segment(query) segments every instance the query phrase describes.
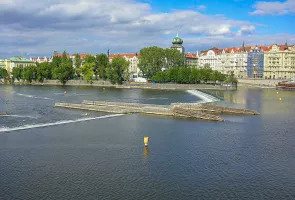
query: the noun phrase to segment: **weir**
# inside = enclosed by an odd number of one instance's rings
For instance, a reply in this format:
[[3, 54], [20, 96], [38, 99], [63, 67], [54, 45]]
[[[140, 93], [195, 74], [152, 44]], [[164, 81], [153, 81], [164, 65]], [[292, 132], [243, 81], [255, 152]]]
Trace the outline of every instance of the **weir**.
[[186, 118], [199, 119], [213, 121], [224, 121], [221, 117], [213, 114], [224, 114], [247, 115], [258, 115], [259, 113], [255, 111], [249, 110], [226, 107], [219, 106], [207, 104], [179, 103], [173, 103], [169, 105], [160, 105], [148, 104], [132, 103], [118, 102], [96, 101], [92, 101], [84, 100], [81, 104], [61, 103], [56, 103], [55, 105], [56, 107], [86, 110], [102, 112], [122, 114], [129, 114], [136, 113], [167, 116]]

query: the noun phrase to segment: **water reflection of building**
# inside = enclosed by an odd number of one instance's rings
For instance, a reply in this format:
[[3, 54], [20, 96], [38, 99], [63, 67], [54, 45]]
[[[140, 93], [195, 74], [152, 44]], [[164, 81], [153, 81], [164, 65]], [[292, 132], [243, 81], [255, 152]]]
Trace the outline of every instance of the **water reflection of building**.
[[254, 78], [261, 78], [263, 77], [264, 65], [264, 52], [256, 46], [254, 50], [253, 50], [248, 53], [247, 70], [247, 77]]
[[224, 92], [223, 93], [223, 98], [227, 101], [233, 102], [233, 103], [245, 105], [246, 103], [246, 94], [243, 92], [242, 92], [226, 91]]

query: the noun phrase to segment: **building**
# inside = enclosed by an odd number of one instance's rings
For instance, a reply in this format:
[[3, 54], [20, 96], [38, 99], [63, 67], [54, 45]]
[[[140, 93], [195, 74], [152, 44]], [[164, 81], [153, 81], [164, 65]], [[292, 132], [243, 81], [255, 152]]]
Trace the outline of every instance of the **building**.
[[264, 54], [264, 78], [267, 79], [286, 79], [295, 78], [295, 47], [294, 45], [290, 46], [289, 47], [286, 41], [285, 45], [280, 45], [274, 44], [268, 48], [268, 49]]
[[221, 69], [219, 65], [218, 59], [218, 55], [221, 54], [222, 50], [215, 47], [208, 50], [204, 51], [201, 52], [199, 58], [199, 65], [202, 67], [209, 67], [215, 70], [221, 71]]
[[174, 49], [178, 50], [183, 56], [185, 53], [185, 48], [181, 45], [183, 44], [183, 40], [178, 36], [178, 32], [176, 36], [176, 37], [172, 39], [172, 44], [171, 48]]
[[5, 60], [1, 59], [0, 60], [0, 68], [2, 68], [6, 69], [6, 67]]
[[52, 57], [48, 57], [44, 56], [46, 57], [39, 57], [31, 58], [29, 59], [35, 63], [51, 62], [52, 62]]
[[[62, 57], [63, 54], [61, 54], [56, 51], [55, 50], [53, 56]], [[66, 56], [68, 59], [72, 57], [68, 54], [66, 54]]]
[[247, 77], [250, 78], [263, 78], [264, 66], [264, 52], [262, 49], [257, 46], [256, 45], [255, 49], [251, 50], [248, 54], [247, 65]]
[[9, 59], [2, 60], [2, 62], [1, 62], [3, 66], [5, 65], [6, 70], [10, 73], [11, 73], [13, 68], [16, 67], [22, 66], [25, 67], [29, 65], [34, 65], [34, 62], [33, 61], [20, 56], [17, 56], [13, 57]]
[[186, 53], [185, 55], [185, 59], [186, 65], [192, 68], [197, 68], [198, 66], [198, 52], [196, 53]]
[[242, 47], [237, 47], [227, 48], [223, 49], [221, 53], [217, 56], [217, 70], [224, 74], [230, 75], [233, 74], [237, 77], [239, 78], [243, 78], [247, 77], [247, 72], [248, 52], [254, 47], [245, 47], [244, 43], [243, 41]]
[[235, 47], [220, 49], [216, 47], [211, 48], [211, 49], [204, 51], [202, 51], [199, 57], [199, 65], [202, 67], [209, 67], [222, 73], [225, 74], [229, 75], [233, 74], [237, 77], [241, 78], [245, 78], [247, 75], [246, 70], [247, 72], [247, 63], [248, 53], [253, 47], [246, 47], [243, 41], [243, 45], [240, 47]]
[[129, 53], [125, 54], [110, 54], [109, 57], [109, 62], [111, 62], [115, 57], [119, 57], [119, 56], [124, 58], [125, 60], [130, 62], [128, 69], [129, 74], [130, 72], [130, 77], [132, 78], [136, 78], [140, 76], [140, 69], [138, 67], [139, 61], [139, 57], [140, 55], [136, 53]]
[[[87, 55], [91, 55], [89, 54], [79, 54], [80, 56], [81, 61], [82, 61], [80, 66], [82, 66], [84, 64], [84, 60]], [[75, 54], [71, 54], [73, 55], [69, 57], [72, 59], [72, 64], [74, 69], [76, 66], [75, 61], [75, 57], [77, 54], [76, 52]]]

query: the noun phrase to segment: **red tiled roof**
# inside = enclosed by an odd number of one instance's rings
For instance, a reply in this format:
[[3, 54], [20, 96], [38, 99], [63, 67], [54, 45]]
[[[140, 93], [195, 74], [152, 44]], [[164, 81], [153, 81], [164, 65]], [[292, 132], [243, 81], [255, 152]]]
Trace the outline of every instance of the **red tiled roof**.
[[[62, 57], [62, 54], [56, 54], [53, 56]], [[66, 58], [70, 58], [70, 55], [69, 54], [65, 55], [68, 57]]]
[[[121, 54], [111, 54], [110, 53], [109, 58], [112, 59], [116, 57], [120, 57], [118, 56], [123, 57], [125, 57], [123, 56], [131, 58], [136, 56], [136, 53], [124, 53], [126, 54], [123, 53]], [[137, 57], [141, 56], [139, 55], [141, 54], [137, 54]]]
[[195, 53], [188, 53], [184, 56], [187, 58], [197, 58], [197, 54]]
[[258, 48], [264, 51], [269, 51], [271, 49], [269, 47], [265, 46], [258, 46]]
[[[84, 59], [87, 55], [91, 55], [89, 54], [79, 54], [81, 59]], [[77, 53], [73, 54], [71, 55], [73, 56], [77, 55], [75, 54]]]

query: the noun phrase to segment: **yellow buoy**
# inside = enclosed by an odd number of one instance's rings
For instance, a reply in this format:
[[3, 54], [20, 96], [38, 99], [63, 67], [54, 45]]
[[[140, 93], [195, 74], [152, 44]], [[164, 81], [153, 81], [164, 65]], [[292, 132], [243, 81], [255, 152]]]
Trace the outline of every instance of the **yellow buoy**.
[[64, 95], [65, 94], [68, 92], [64, 91]]
[[144, 137], [144, 145], [147, 146], [148, 146], [149, 137]]
[[278, 91], [277, 94], [279, 93]]
[[282, 101], [282, 98], [279, 98], [280, 101]]

